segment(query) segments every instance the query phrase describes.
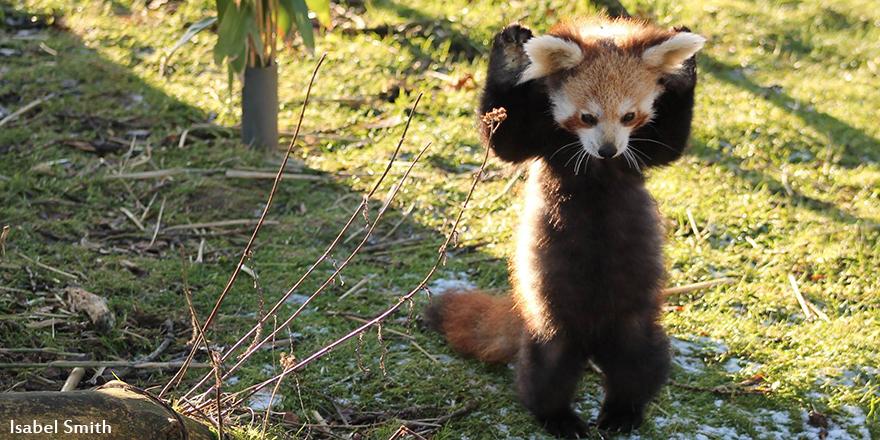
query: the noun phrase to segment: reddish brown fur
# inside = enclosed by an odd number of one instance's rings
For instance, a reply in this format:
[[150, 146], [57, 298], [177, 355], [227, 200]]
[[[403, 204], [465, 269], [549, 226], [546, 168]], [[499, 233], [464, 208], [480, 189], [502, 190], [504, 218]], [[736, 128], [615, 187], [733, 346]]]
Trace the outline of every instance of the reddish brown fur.
[[500, 363], [512, 361], [518, 352], [523, 325], [519, 316], [515, 313], [512, 299], [508, 296], [489, 295], [481, 292], [456, 292], [437, 296], [432, 302], [428, 315], [428, 324], [445, 334], [450, 345], [458, 352], [488, 363]]
[[606, 26], [619, 26], [627, 30], [621, 35], [613, 39], [615, 45], [619, 48], [634, 55], [640, 54], [646, 49], [662, 42], [675, 35], [675, 31], [656, 26], [647, 21], [629, 18], [623, 18], [613, 19], [605, 17], [598, 17], [594, 18], [574, 20], [558, 23], [551, 28], [549, 34], [568, 39], [579, 43], [588, 52], [597, 45], [598, 38], [589, 34], [584, 35], [583, 28]]

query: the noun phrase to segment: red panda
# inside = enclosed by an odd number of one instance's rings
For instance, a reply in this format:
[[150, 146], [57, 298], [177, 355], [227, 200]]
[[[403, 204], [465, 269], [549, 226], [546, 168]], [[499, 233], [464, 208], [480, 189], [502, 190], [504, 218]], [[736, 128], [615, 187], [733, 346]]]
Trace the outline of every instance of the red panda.
[[598, 18], [559, 24], [542, 37], [515, 23], [495, 35], [480, 106], [480, 114], [504, 106], [508, 117], [491, 137], [483, 125], [483, 137], [500, 159], [514, 163], [530, 162], [514, 257], [511, 262], [511, 296], [498, 297], [479, 292], [463, 292], [436, 296], [425, 312], [426, 323], [443, 334], [455, 351], [489, 362], [516, 361], [518, 395], [523, 403], [549, 433], [566, 438], [587, 436], [587, 425], [572, 409], [571, 402], [588, 360], [594, 362], [603, 371], [605, 396], [597, 422], [602, 431], [628, 431], [641, 425], [645, 407], [667, 380], [670, 362], [668, 340], [658, 321], [661, 304], [660, 289], [663, 282], [662, 238], [656, 204], [644, 186], [643, 167], [666, 165], [681, 156], [690, 134], [696, 79], [695, 55], [706, 39], [685, 29], [666, 30], [640, 20]]

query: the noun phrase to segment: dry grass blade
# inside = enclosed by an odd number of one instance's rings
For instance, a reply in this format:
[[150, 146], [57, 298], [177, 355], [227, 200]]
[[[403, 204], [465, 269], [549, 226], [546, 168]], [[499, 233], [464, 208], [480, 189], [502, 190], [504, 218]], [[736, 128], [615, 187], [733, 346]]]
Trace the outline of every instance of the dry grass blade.
[[817, 316], [825, 322], [831, 322], [828, 316], [805, 298], [799, 288], [797, 281], [793, 275], [789, 273], [788, 279], [792, 288], [792, 291], [804, 313], [805, 317], [809, 320]]
[[668, 297], [708, 288], [720, 285], [731, 284], [737, 281], [733, 278], [725, 277], [716, 279], [700, 282], [685, 285], [666, 288], [662, 290], [662, 294], [664, 297]]

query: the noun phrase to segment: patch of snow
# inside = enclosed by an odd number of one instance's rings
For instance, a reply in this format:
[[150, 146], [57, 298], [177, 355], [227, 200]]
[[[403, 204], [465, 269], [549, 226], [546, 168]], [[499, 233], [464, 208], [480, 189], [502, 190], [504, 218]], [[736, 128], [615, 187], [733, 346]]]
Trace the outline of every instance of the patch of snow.
[[674, 353], [673, 361], [683, 369], [686, 373], [699, 373], [705, 371], [705, 365], [702, 359], [702, 354], [708, 354], [719, 355], [727, 352], [728, 348], [725, 343], [706, 337], [695, 337], [688, 340], [677, 337], [671, 337], [670, 343]]
[[266, 376], [272, 376], [276, 373], [276, 369], [274, 365], [270, 364], [263, 364], [261, 368], [261, 373]]
[[269, 408], [270, 404], [273, 406], [280, 404], [282, 400], [282, 396], [279, 393], [272, 397], [272, 390], [264, 389], [257, 392], [248, 399], [248, 406], [255, 411], [264, 411]]
[[828, 395], [818, 391], [811, 391], [805, 395], [807, 397], [814, 400], [820, 400], [825, 399], [829, 396], [826, 396]]
[[289, 296], [285, 301], [286, 304], [295, 304], [300, 305], [304, 303], [309, 297], [309, 296], [294, 293]]
[[780, 440], [786, 440], [794, 438], [789, 428], [791, 424], [791, 418], [789, 412], [761, 409], [755, 413], [754, 422], [755, 420], [754, 428], [761, 438]]
[[474, 289], [478, 286], [471, 281], [466, 273], [462, 272], [451, 273], [448, 277], [434, 279], [428, 286], [430, 291], [435, 294], [441, 295], [451, 291], [462, 290], [469, 290]]
[[436, 359], [443, 364], [448, 364], [454, 361], [456, 359], [453, 357], [448, 355], [442, 354], [435, 354], [434, 357]]
[[754, 374], [758, 372], [763, 365], [758, 363], [736, 357], [731, 357], [722, 365], [722, 369], [728, 373], [733, 374]]
[[734, 440], [751, 440], [751, 436], [739, 433], [735, 428], [729, 427], [716, 427], [708, 425], [701, 425], [697, 427], [697, 433], [692, 438], [703, 440], [715, 439]]

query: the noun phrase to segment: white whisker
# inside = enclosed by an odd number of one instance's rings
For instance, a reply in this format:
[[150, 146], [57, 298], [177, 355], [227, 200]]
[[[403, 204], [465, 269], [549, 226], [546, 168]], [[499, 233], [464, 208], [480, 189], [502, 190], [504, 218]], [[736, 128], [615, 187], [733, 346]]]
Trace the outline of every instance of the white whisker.
[[563, 167], [567, 167], [570, 162], [581, 154], [581, 152], [584, 152], [584, 150], [579, 150], [579, 151], [574, 153], [566, 162], [563, 166]]
[[573, 142], [565, 145], [556, 150], [550, 157], [549, 159], [553, 159], [557, 154], [566, 149], [580, 145], [580, 141], [575, 141]]
[[647, 161], [651, 161], [651, 157], [645, 153], [635, 147], [631, 145], [628, 145], [629, 149], [634, 153], [634, 157], [638, 158], [641, 157], [642, 159], [641, 161], [644, 166], [647, 167]]
[[665, 147], [674, 152], [678, 152], [679, 151], [675, 149], [667, 144], [664, 143], [656, 140], [644, 138], [630, 138], [630, 141], [636, 141], [651, 142]]
[[635, 170], [641, 174], [641, 170], [638, 164], [637, 159], [632, 152], [633, 151], [628, 150], [624, 150], [624, 155], [627, 159], [628, 161]]

